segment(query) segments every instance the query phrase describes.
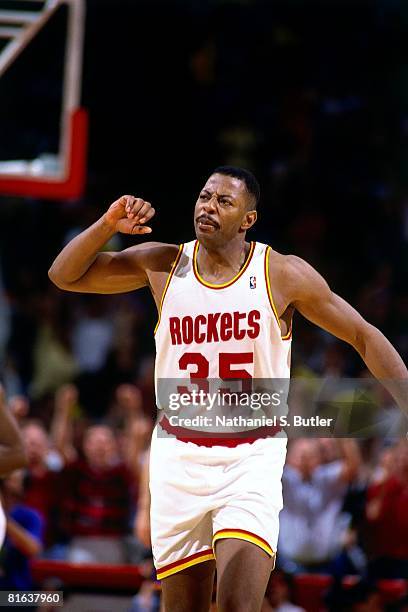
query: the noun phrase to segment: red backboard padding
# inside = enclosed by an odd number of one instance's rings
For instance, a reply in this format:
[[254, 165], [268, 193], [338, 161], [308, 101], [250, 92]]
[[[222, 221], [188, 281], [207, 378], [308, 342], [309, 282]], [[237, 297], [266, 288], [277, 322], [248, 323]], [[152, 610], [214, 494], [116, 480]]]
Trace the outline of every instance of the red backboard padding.
[[88, 112], [83, 108], [77, 108], [71, 115], [69, 120], [70, 142], [67, 164], [67, 175], [61, 178], [21, 177], [10, 175], [0, 175], [0, 193], [12, 196], [18, 196], [49, 199], [64, 200], [80, 198], [84, 192], [86, 181], [87, 151], [88, 143]]

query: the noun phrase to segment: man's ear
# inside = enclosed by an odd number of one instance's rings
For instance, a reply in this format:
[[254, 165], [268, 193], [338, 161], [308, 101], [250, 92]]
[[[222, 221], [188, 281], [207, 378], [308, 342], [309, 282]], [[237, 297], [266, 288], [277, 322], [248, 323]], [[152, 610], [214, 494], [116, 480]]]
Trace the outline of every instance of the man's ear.
[[256, 210], [251, 210], [246, 213], [242, 223], [241, 226], [241, 230], [246, 231], [250, 229], [255, 223], [257, 219], [257, 214]]

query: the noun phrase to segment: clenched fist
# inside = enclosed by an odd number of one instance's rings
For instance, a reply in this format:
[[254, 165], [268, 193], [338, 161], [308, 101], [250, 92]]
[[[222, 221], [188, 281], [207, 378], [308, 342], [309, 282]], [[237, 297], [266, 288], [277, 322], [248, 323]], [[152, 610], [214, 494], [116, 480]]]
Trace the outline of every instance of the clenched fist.
[[151, 228], [145, 225], [155, 214], [155, 210], [150, 203], [130, 195], [123, 195], [111, 205], [104, 216], [106, 223], [110, 226], [117, 232], [128, 234], [144, 234], [151, 233]]

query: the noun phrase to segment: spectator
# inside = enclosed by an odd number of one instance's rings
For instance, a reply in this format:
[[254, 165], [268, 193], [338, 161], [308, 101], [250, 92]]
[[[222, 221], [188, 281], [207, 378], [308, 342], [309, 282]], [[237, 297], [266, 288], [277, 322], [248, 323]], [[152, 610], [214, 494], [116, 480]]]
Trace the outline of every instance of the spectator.
[[149, 460], [150, 454], [146, 453], [143, 464], [140, 484], [138, 508], [134, 524], [134, 533], [137, 539], [147, 548], [151, 548], [150, 529], [150, 501], [149, 478]]
[[291, 577], [278, 570], [276, 570], [271, 575], [267, 588], [266, 593], [261, 612], [305, 612], [303, 608], [297, 606], [291, 603]]
[[73, 330], [72, 337], [73, 354], [79, 366], [80, 372], [77, 382], [80, 393], [81, 401], [87, 412], [101, 418], [106, 413], [109, 397], [109, 382], [101, 374], [113, 342], [113, 335], [114, 329], [112, 318], [107, 311], [107, 300], [101, 300], [99, 296], [92, 295], [82, 299], [84, 307]]
[[139, 482], [145, 453], [149, 445], [153, 427], [153, 423], [151, 419], [145, 415], [142, 406], [142, 396], [140, 391], [135, 385], [123, 384], [118, 387], [116, 391], [116, 397], [115, 408], [109, 415], [121, 432], [119, 439], [121, 453], [129, 469], [132, 473], [135, 483]]
[[33, 509], [22, 503], [24, 493], [23, 484], [24, 474], [22, 470], [14, 472], [0, 484], [0, 489], [7, 520], [6, 527], [6, 539], [2, 550], [1, 563], [0, 589], [8, 590], [31, 590], [34, 586], [29, 563], [30, 559], [39, 555], [42, 551], [42, 542], [43, 522], [40, 515]]
[[44, 539], [46, 548], [51, 546], [54, 540], [57, 521], [56, 513], [57, 505], [57, 495], [58, 473], [63, 464], [60, 455], [51, 449], [50, 439], [43, 425], [38, 421], [30, 421], [25, 424], [23, 431], [23, 437], [27, 453], [28, 463], [25, 480], [24, 503], [36, 510], [40, 515], [44, 524]]
[[102, 301], [98, 296], [87, 296], [85, 303], [85, 308], [74, 328], [73, 333], [73, 352], [79, 366], [81, 373], [96, 373], [102, 369], [106, 359], [113, 340], [113, 325], [111, 319], [106, 312], [106, 302]]
[[360, 465], [360, 456], [356, 442], [349, 440], [340, 440], [339, 445], [341, 452], [341, 459], [322, 464], [322, 454], [317, 440], [298, 439], [292, 442], [289, 448], [287, 460], [283, 475], [283, 485], [284, 507], [280, 516], [280, 531], [278, 561], [281, 568], [290, 573], [302, 571], [313, 571], [342, 573], [348, 564], [341, 554], [350, 518], [341, 512], [348, 485], [356, 476]]
[[369, 571], [372, 578], [401, 578], [408, 579], [408, 444], [407, 440], [401, 440], [394, 449], [392, 466], [390, 474], [384, 479], [374, 483], [368, 488], [366, 510], [366, 528], [367, 546], [370, 557]]
[[30, 406], [28, 398], [22, 395], [15, 395], [10, 397], [8, 403], [8, 407], [11, 412], [16, 419], [20, 426], [22, 424], [29, 413]]
[[361, 580], [349, 588], [345, 589], [339, 584], [337, 589], [334, 589], [327, 598], [328, 608], [329, 612], [384, 612], [384, 607], [382, 603], [380, 594], [377, 587], [369, 582]]
[[[145, 521], [145, 511], [150, 512], [150, 498], [145, 502], [145, 490], [148, 485], [145, 472], [148, 467], [148, 461], [149, 455], [147, 451], [150, 442], [153, 424], [151, 419], [145, 415], [142, 405], [142, 394], [135, 385], [123, 384], [116, 389], [115, 401], [108, 415], [109, 421], [116, 424], [117, 437], [121, 456], [130, 473], [135, 487], [138, 491], [138, 502], [136, 512], [137, 518], [140, 514]], [[147, 557], [151, 558], [150, 543], [150, 534], [148, 535], [149, 543], [145, 544], [144, 539], [138, 538], [136, 533], [126, 537], [127, 553], [130, 562], [139, 563]], [[147, 529], [150, 529], [150, 520], [148, 519]]]
[[128, 542], [129, 548], [129, 555], [132, 563], [152, 562], [150, 519], [150, 502], [149, 479], [149, 450], [143, 455], [140, 479], [140, 483], [138, 493], [138, 502], [136, 512], [133, 518], [133, 532]]
[[[20, 432], [15, 419], [6, 404], [5, 391], [0, 383], [0, 478], [8, 475], [15, 470], [21, 468], [27, 464], [27, 458]], [[4, 530], [0, 527], [0, 547]]]
[[30, 393], [33, 398], [43, 398], [46, 394], [54, 392], [62, 384], [72, 381], [77, 373], [78, 367], [71, 350], [71, 324], [67, 302], [61, 301], [60, 295], [49, 291], [39, 302], [39, 316], [37, 334], [33, 349], [34, 369]]
[[74, 411], [77, 407], [78, 403], [78, 391], [74, 384], [66, 384], [59, 388], [55, 396], [55, 404], [51, 427], [51, 434], [54, 445], [65, 462], [73, 462], [77, 457], [77, 453], [74, 443], [74, 432], [72, 422], [74, 418]]
[[74, 562], [121, 563], [125, 561], [123, 539], [129, 530], [129, 521], [134, 500], [134, 484], [128, 469], [119, 458], [116, 440], [112, 429], [104, 425], [96, 425], [88, 428], [85, 433], [83, 444], [84, 459], [80, 459], [65, 468], [61, 475], [61, 486], [63, 493], [60, 497], [63, 529], [70, 540], [67, 556], [68, 560]]

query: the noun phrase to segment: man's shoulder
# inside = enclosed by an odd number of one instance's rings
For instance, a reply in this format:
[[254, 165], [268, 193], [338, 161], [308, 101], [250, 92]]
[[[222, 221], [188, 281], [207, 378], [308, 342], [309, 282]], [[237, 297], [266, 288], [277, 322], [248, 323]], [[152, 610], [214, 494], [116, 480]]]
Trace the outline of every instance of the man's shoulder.
[[275, 275], [281, 275], [288, 279], [294, 278], [297, 279], [303, 274], [306, 268], [310, 268], [309, 264], [299, 256], [292, 254], [284, 254], [270, 247], [269, 264], [269, 270]]
[[296, 298], [297, 294], [301, 291], [304, 284], [310, 273], [311, 267], [308, 263], [296, 255], [290, 254], [283, 254], [270, 247], [269, 262], [269, 276], [275, 300], [282, 304], [282, 310]]
[[297, 255], [291, 254], [283, 254], [275, 250], [271, 249], [269, 260], [269, 272], [271, 284], [283, 297], [284, 302], [289, 303], [296, 300], [310, 295], [312, 291], [320, 290], [322, 278], [313, 266]]

